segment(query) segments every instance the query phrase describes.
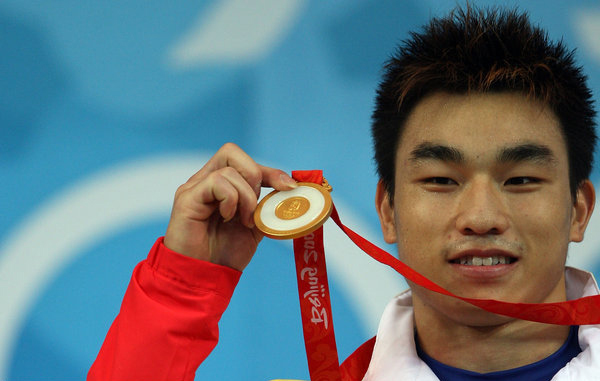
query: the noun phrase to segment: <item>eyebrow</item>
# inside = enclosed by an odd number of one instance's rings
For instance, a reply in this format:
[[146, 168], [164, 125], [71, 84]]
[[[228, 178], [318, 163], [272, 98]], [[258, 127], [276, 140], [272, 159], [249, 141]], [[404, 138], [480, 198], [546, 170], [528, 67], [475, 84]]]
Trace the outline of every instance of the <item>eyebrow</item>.
[[416, 162], [429, 159], [460, 164], [465, 162], [465, 158], [462, 152], [456, 148], [439, 144], [429, 142], [425, 142], [420, 144], [411, 152], [410, 161]]
[[498, 152], [497, 161], [501, 163], [522, 162], [532, 162], [540, 164], [555, 164], [557, 160], [552, 150], [548, 147], [544, 145], [535, 143], [527, 143], [509, 147], [505, 147]]
[[[557, 160], [552, 150], [548, 147], [544, 145], [536, 143], [523, 143], [512, 146], [501, 148], [496, 156], [496, 160], [500, 163], [532, 162], [544, 165], [555, 164]], [[462, 164], [466, 162], [466, 158], [462, 151], [457, 148], [440, 144], [429, 142], [423, 142], [416, 147], [411, 153], [409, 160], [415, 162], [426, 160], [434, 160], [458, 164]]]

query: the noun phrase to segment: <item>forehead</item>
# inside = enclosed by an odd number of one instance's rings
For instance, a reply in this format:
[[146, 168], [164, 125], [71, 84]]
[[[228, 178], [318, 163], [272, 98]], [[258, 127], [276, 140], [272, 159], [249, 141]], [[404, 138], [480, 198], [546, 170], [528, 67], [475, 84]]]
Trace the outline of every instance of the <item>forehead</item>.
[[398, 156], [408, 155], [415, 147], [427, 141], [455, 147], [475, 157], [495, 153], [498, 148], [523, 143], [536, 143], [550, 147], [559, 160], [566, 160], [566, 146], [557, 116], [544, 103], [530, 99], [521, 94], [504, 92], [506, 93], [480, 93], [464, 95], [436, 93], [425, 98], [417, 104], [407, 119], [398, 146]]

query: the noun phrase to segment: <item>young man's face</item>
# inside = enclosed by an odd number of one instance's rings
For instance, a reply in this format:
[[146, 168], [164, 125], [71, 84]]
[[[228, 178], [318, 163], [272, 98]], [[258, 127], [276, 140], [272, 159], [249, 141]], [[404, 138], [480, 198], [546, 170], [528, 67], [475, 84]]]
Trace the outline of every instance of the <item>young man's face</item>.
[[[385, 239], [389, 242], [396, 242], [400, 259], [435, 282], [461, 296], [496, 299], [515, 302], [539, 303], [565, 300], [564, 269], [569, 241], [581, 241], [593, 204], [593, 188], [588, 181], [583, 188], [585, 194], [575, 202], [571, 199], [566, 146], [555, 114], [545, 106], [516, 93], [457, 95], [437, 93], [420, 102], [408, 118], [397, 149], [394, 199], [392, 207], [381, 183], [378, 189], [377, 201]], [[500, 324], [504, 318], [480, 311], [466, 304], [411, 285], [416, 310], [433, 312], [470, 325]]]

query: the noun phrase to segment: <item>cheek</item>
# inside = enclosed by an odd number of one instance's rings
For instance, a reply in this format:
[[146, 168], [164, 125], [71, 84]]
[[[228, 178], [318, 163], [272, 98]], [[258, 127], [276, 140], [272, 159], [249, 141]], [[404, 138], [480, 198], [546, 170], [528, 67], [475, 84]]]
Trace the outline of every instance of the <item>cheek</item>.
[[525, 199], [512, 203], [511, 208], [515, 213], [514, 222], [525, 228], [532, 230], [536, 230], [541, 234], [552, 236], [569, 231], [572, 210], [569, 199], [561, 202], [556, 202], [561, 198], [550, 198], [550, 202], [540, 202], [539, 198], [533, 198], [531, 199]]
[[419, 198], [412, 198], [410, 203], [403, 200], [395, 200], [395, 210], [398, 253], [400, 259], [404, 262], [417, 268], [435, 261], [435, 255], [430, 254], [439, 252], [439, 247], [436, 252], [436, 244], [447, 237], [445, 226], [447, 225], [443, 217], [445, 213], [434, 203], [429, 202], [427, 203], [419, 202]]
[[539, 255], [547, 257], [551, 253], [555, 253], [557, 260], [562, 260], [562, 253], [565, 253], [569, 242], [569, 236], [571, 221], [571, 210], [567, 202], [560, 203], [537, 203], [533, 200], [522, 205], [515, 205], [513, 210], [518, 211], [514, 216], [513, 223], [518, 234], [524, 240], [526, 245]]

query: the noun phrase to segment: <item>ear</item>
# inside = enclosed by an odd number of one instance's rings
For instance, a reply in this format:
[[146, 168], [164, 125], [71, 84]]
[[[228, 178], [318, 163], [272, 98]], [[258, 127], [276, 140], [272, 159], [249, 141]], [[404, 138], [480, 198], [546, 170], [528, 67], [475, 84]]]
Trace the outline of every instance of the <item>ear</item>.
[[577, 198], [573, 207], [573, 212], [571, 224], [570, 239], [573, 242], [580, 242], [583, 240], [585, 231], [594, 208], [595, 200], [595, 192], [593, 184], [589, 180], [585, 180], [578, 189], [577, 194]]
[[397, 239], [395, 221], [395, 215], [392, 203], [391, 203], [389, 194], [382, 181], [379, 181], [377, 187], [375, 204], [376, 202], [376, 207], [379, 217], [384, 239], [387, 243], [395, 243]]

